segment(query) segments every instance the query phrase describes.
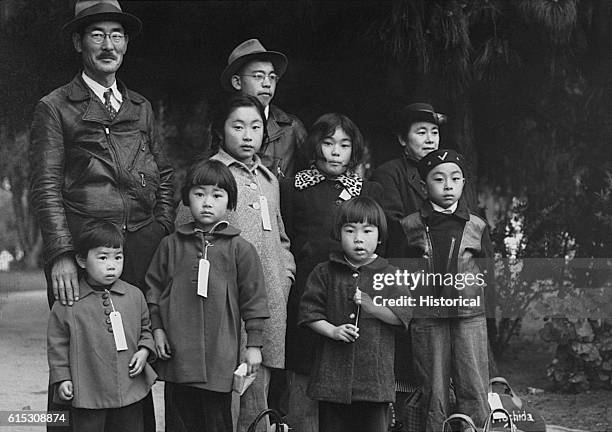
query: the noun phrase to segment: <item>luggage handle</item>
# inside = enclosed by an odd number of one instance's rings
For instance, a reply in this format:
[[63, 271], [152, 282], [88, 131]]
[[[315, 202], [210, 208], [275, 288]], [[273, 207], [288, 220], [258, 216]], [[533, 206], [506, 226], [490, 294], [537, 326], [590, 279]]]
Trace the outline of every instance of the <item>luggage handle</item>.
[[442, 428], [442, 432], [446, 432], [446, 426], [450, 427], [451, 422], [456, 420], [460, 420], [464, 422], [469, 426], [472, 427], [474, 432], [478, 431], [471, 417], [464, 414], [456, 413], [451, 415], [446, 419], [445, 419], [442, 425], [443, 429]]
[[489, 379], [489, 393], [493, 393], [493, 388], [492, 388], [494, 384], [503, 384], [506, 388], [508, 393], [511, 397], [514, 403], [518, 408], [522, 408], [522, 400], [515, 393], [511, 387], [508, 382], [504, 377], [499, 376]]
[[290, 428], [282, 422], [282, 418], [279, 412], [274, 409], [269, 408], [259, 413], [255, 419], [251, 424], [247, 430], [247, 432], [255, 432], [256, 427], [261, 420], [267, 415], [270, 417], [270, 421], [271, 425], [275, 425], [276, 432], [289, 432]]
[[508, 411], [502, 408], [494, 408], [489, 414], [485, 422], [482, 432], [491, 432], [492, 420], [495, 413], [502, 413], [506, 418], [509, 424], [511, 432], [517, 432], [517, 429]]

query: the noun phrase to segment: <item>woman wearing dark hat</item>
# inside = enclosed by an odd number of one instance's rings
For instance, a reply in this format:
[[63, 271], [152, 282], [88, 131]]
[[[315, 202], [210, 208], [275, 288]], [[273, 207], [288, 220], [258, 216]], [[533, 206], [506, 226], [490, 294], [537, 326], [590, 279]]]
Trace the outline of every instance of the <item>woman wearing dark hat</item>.
[[391, 258], [400, 258], [404, 256], [399, 245], [395, 244], [394, 240], [400, 240], [403, 236], [397, 221], [402, 218], [416, 211], [426, 199], [426, 193], [417, 169], [417, 162], [430, 152], [438, 149], [440, 139], [439, 126], [446, 121], [446, 116], [435, 112], [432, 106], [426, 103], [412, 103], [402, 108], [397, 114], [395, 126], [398, 141], [403, 148], [403, 154], [400, 158], [392, 160], [384, 164], [374, 171], [372, 180], [381, 184], [385, 190], [379, 201], [385, 211], [388, 220], [390, 231], [386, 257]]
[[[404, 217], [418, 210], [426, 201], [426, 191], [417, 169], [418, 161], [429, 153], [438, 149], [440, 139], [439, 126], [447, 120], [445, 115], [435, 112], [432, 105], [425, 103], [411, 103], [397, 112], [394, 129], [399, 143], [403, 149], [402, 157], [387, 162], [376, 169], [373, 174], [371, 180], [382, 184], [384, 192], [378, 201], [383, 208], [387, 217], [389, 232], [385, 258], [408, 258], [405, 244], [405, 236], [399, 222]], [[418, 387], [412, 371], [412, 357], [410, 335], [406, 332], [396, 332], [396, 344], [395, 367], [396, 385], [396, 407], [401, 407], [408, 396]], [[396, 409], [396, 417], [409, 427], [415, 427], [412, 420]]]

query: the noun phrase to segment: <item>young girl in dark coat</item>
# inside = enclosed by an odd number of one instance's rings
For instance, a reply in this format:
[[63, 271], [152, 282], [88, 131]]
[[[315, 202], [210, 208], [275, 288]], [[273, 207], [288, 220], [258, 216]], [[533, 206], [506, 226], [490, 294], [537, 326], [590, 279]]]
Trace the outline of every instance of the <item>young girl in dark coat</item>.
[[333, 234], [335, 239], [341, 241], [342, 251], [330, 253], [329, 261], [317, 265], [308, 278], [300, 304], [298, 324], [307, 326], [323, 336], [317, 348], [308, 388], [308, 395], [319, 402], [319, 432], [353, 432], [357, 431], [384, 432], [388, 430], [388, 403], [395, 400], [394, 375], [394, 336], [393, 327], [402, 325], [407, 328], [411, 310], [408, 305], [390, 305], [384, 301], [406, 299], [411, 294], [407, 287], [396, 286], [393, 277], [397, 269], [375, 253], [378, 244], [385, 239], [387, 228], [383, 210], [372, 198], [356, 197], [343, 204], [335, 219]]
[[281, 182], [281, 211], [287, 234], [291, 241], [291, 250], [296, 260], [296, 279], [289, 295], [286, 346], [286, 368], [288, 372], [288, 423], [297, 430], [305, 432], [316, 432], [318, 428], [317, 403], [306, 396], [305, 392], [318, 336], [307, 328], [298, 328], [297, 323], [298, 304], [308, 276], [316, 264], [327, 260], [331, 251], [340, 249], [339, 241], [330, 237], [335, 216], [342, 203], [355, 196], [381, 196], [383, 187], [375, 183], [365, 181], [354, 171], [362, 160], [364, 149], [364, 140], [357, 126], [345, 115], [329, 112], [316, 120], [309, 132], [306, 143], [313, 164], [310, 169], [303, 170]]
[[[156, 348], [160, 361], [155, 365], [158, 373], [172, 391], [166, 395], [171, 402], [166, 418], [174, 430], [182, 432], [198, 431], [229, 432], [233, 430], [231, 414], [231, 396], [233, 372], [241, 359], [247, 364], [249, 374], [257, 372], [262, 361], [264, 319], [269, 317], [268, 305], [262, 266], [254, 246], [240, 236], [240, 231], [224, 220], [227, 210], [235, 210], [237, 203], [237, 186], [231, 171], [223, 163], [216, 161], [203, 161], [194, 165], [188, 173], [182, 191], [183, 203], [190, 208], [194, 221], [178, 227], [176, 232], [164, 238], [154, 256], [146, 276], [147, 294]], [[244, 320], [247, 336], [246, 349], [240, 359], [241, 324]]]

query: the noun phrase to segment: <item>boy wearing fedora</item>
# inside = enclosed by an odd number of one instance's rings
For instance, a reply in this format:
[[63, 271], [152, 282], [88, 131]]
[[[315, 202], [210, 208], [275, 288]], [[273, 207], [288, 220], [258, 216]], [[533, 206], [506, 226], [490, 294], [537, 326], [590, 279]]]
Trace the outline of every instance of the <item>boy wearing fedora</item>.
[[229, 55], [227, 65], [221, 75], [221, 84], [224, 89], [231, 92], [237, 91], [257, 98], [264, 106], [267, 123], [268, 136], [261, 149], [259, 154], [264, 165], [278, 177], [291, 176], [298, 170], [304, 168], [307, 162], [304, 157], [303, 146], [306, 135], [305, 129], [301, 121], [295, 116], [285, 112], [271, 102], [275, 95], [277, 85], [287, 68], [288, 61], [286, 56], [279, 52], [266, 50], [258, 39], [249, 39], [238, 45]]
[[[31, 196], [42, 234], [44, 246], [43, 252], [49, 304], [57, 301], [69, 306], [80, 299], [74, 237], [87, 219], [104, 219], [121, 227], [125, 236], [124, 249], [125, 269], [121, 279], [143, 290], [146, 270], [161, 238], [173, 230], [174, 214], [172, 168], [164, 154], [161, 141], [155, 127], [153, 110], [149, 101], [116, 79], [130, 40], [141, 32], [142, 24], [138, 18], [123, 11], [117, 0], [77, 0], [74, 18], [63, 26], [64, 35], [71, 38], [74, 48], [81, 57], [83, 67], [71, 82], [53, 91], [38, 102], [33, 115], [29, 158], [32, 169]], [[149, 395], [145, 404], [145, 431], [155, 430], [152, 400]]]

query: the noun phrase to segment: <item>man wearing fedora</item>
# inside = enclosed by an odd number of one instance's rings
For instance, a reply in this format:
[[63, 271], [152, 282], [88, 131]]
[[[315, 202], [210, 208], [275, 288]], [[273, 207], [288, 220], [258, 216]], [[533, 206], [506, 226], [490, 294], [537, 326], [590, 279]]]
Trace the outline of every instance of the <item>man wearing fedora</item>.
[[[80, 299], [74, 239], [85, 221], [92, 219], [104, 219], [115, 223], [124, 230], [124, 269], [122, 279], [142, 289], [147, 268], [161, 238], [173, 230], [174, 211], [172, 178], [173, 169], [165, 157], [160, 139], [156, 131], [151, 103], [141, 95], [127, 88], [116, 76], [127, 50], [129, 40], [141, 32], [142, 24], [138, 18], [122, 11], [117, 0], [77, 0], [75, 7], [75, 17], [63, 26], [64, 35], [71, 37], [75, 49], [81, 56], [83, 68], [69, 83], [53, 91], [38, 102], [33, 117], [29, 155], [32, 171], [31, 196], [43, 237], [45, 267], [49, 304], [58, 301], [69, 306]], [[156, 430], [151, 395], [144, 409], [145, 431]]]
[[268, 138], [263, 144], [259, 154], [265, 166], [273, 172], [277, 177], [292, 176], [298, 170], [304, 168], [307, 162], [304, 157], [303, 145], [306, 135], [305, 129], [301, 121], [295, 116], [285, 112], [271, 102], [275, 95], [277, 85], [287, 68], [288, 61], [286, 56], [279, 52], [266, 50], [258, 39], [250, 39], [241, 43], [230, 53], [227, 65], [221, 75], [221, 84], [224, 89], [231, 92], [237, 91], [256, 97], [264, 106], [267, 123]]

